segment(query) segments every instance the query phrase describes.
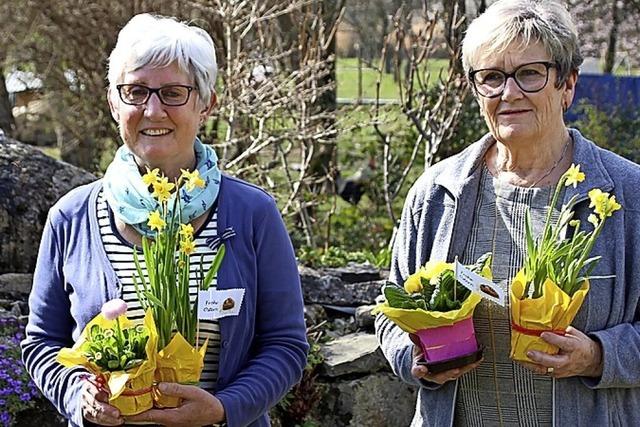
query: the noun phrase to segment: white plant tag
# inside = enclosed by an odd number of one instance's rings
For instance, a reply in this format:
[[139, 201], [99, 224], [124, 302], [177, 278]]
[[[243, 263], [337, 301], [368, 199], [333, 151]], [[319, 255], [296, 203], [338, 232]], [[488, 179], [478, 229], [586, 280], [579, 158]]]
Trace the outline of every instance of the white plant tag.
[[456, 257], [454, 264], [454, 273], [457, 281], [470, 290], [502, 306], [506, 306], [506, 299], [505, 292], [500, 287], [489, 280], [470, 270], [460, 263]]
[[238, 316], [243, 301], [245, 290], [244, 288], [237, 288], [235, 289], [225, 289], [223, 290], [211, 289], [204, 291], [199, 291], [198, 304], [198, 318], [201, 320], [211, 320], [229, 316]]

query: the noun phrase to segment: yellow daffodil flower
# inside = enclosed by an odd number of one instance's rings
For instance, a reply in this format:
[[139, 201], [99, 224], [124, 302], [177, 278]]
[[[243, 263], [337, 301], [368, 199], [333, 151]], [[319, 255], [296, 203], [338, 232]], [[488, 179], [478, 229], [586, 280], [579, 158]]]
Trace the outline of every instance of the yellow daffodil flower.
[[154, 184], [159, 180], [159, 170], [160, 169], [156, 168], [152, 170], [147, 169], [147, 173], [141, 177], [143, 181], [147, 186]]
[[156, 230], [159, 232], [163, 230], [166, 225], [166, 223], [161, 216], [160, 212], [156, 210], [150, 213], [147, 225], [152, 229], [150, 230]]
[[591, 202], [589, 206], [590, 207], [594, 208], [594, 211], [600, 218], [602, 220], [612, 215], [612, 213], [620, 209], [621, 205], [615, 200], [615, 195], [609, 197], [609, 193], [603, 192], [599, 189], [592, 189], [588, 194]]
[[162, 177], [152, 184], [154, 191], [152, 194], [152, 196], [157, 198], [161, 203], [165, 202], [169, 199], [171, 195], [171, 191], [176, 185], [172, 183], [169, 183], [167, 177]]
[[194, 170], [192, 173], [187, 170], [181, 169], [182, 174], [180, 178], [186, 180], [186, 183], [185, 183], [187, 191], [193, 191], [195, 187], [202, 188], [205, 186], [205, 181], [201, 178], [198, 170]]
[[180, 251], [185, 254], [189, 255], [195, 251], [195, 241], [190, 239], [184, 239], [180, 241]]
[[590, 214], [588, 218], [588, 221], [596, 227], [598, 226], [599, 222], [598, 217], [594, 214]]
[[567, 178], [565, 182], [565, 186], [573, 185], [574, 188], [576, 188], [577, 184], [585, 180], [585, 173], [580, 171], [580, 165], [572, 164], [565, 174]]
[[194, 233], [194, 229], [192, 225], [190, 224], [180, 224], [180, 228], [179, 235], [183, 236], [183, 237], [191, 239], [192, 238]]

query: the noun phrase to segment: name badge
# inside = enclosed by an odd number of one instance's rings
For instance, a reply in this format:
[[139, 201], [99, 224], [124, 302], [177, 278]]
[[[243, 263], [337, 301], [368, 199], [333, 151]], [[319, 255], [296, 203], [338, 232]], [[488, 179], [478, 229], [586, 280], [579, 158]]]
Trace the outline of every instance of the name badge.
[[211, 289], [204, 291], [199, 291], [198, 304], [198, 318], [201, 320], [212, 320], [228, 316], [237, 316], [240, 311], [244, 296], [245, 288], [238, 288], [236, 289], [225, 289], [223, 290]]

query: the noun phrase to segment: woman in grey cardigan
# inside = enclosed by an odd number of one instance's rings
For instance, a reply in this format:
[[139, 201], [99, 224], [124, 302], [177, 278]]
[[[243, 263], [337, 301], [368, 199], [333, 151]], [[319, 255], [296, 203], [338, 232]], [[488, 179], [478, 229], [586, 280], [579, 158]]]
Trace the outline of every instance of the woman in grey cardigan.
[[456, 255], [469, 265], [480, 255], [491, 250], [494, 278], [506, 292], [510, 280], [522, 266], [525, 254], [524, 214], [530, 209], [535, 234], [540, 234], [555, 185], [572, 163], [580, 164], [588, 178], [577, 186], [566, 189], [554, 211], [577, 194], [576, 215], [584, 225], [590, 212], [587, 193], [595, 187], [615, 195], [624, 210], [610, 218], [591, 252], [602, 257], [592, 275], [596, 276], [584, 303], [565, 337], [547, 332], [540, 336], [561, 349], [556, 356], [533, 351], [527, 356], [536, 363], [524, 365], [510, 360], [510, 308], [482, 301], [473, 315], [477, 338], [485, 346], [484, 361], [434, 375], [415, 362], [423, 356], [408, 335], [380, 315], [375, 322], [381, 346], [395, 373], [407, 382], [420, 386], [413, 425], [445, 426], [450, 425], [640, 425], [640, 234], [637, 230], [640, 225], [640, 167], [597, 146], [564, 124], [563, 113], [572, 104], [581, 58], [575, 26], [565, 7], [554, 1], [500, 0], [470, 24], [463, 45], [463, 65], [490, 133], [459, 154], [430, 168], [419, 178], [408, 195], [394, 249], [390, 280], [400, 284], [428, 260], [453, 260]]

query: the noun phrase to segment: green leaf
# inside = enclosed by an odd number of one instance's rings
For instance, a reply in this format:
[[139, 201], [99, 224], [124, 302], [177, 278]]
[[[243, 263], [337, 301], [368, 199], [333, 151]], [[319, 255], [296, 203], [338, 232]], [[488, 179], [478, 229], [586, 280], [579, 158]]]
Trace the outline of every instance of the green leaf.
[[405, 309], [416, 309], [420, 306], [408, 295], [404, 289], [392, 283], [389, 283], [383, 287], [383, 293], [387, 302], [390, 307]]
[[225, 244], [223, 243], [219, 247], [215, 257], [210, 268], [205, 277], [200, 290], [208, 290], [214, 278], [220, 267], [226, 252]]

